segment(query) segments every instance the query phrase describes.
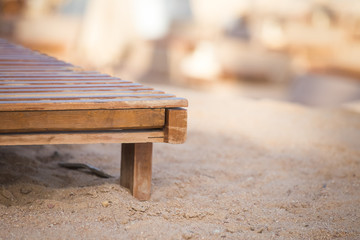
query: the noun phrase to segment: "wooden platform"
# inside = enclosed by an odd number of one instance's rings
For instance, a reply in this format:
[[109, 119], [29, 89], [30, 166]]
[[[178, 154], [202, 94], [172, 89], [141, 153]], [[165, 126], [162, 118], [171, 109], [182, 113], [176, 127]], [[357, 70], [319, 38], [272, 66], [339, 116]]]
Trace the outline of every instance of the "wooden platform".
[[151, 190], [151, 161], [152, 143], [156, 142], [173, 143], [182, 143], [186, 140], [187, 117], [187, 100], [132, 82], [96, 72], [90, 71], [84, 71], [80, 68], [40, 53], [32, 51], [21, 46], [12, 44], [0, 38], [0, 145], [70, 144], [101, 143], [124, 143], [122, 147], [121, 174], [121, 184], [130, 189], [134, 196], [141, 200], [149, 199]]

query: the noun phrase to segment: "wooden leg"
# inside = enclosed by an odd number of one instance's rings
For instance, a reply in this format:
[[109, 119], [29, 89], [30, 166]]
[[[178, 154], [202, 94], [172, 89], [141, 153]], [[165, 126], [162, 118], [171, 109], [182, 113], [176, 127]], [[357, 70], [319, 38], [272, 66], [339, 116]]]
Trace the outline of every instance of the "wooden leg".
[[140, 200], [146, 200], [150, 199], [151, 191], [152, 165], [152, 143], [122, 143], [121, 165], [121, 169], [120, 184], [125, 187], [130, 189], [131, 192], [134, 197]]

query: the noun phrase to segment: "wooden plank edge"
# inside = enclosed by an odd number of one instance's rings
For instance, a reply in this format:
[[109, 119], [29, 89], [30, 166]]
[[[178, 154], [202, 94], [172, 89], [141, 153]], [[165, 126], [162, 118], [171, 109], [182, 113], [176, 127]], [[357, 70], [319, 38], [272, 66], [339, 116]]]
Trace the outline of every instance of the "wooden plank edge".
[[95, 99], [83, 101], [57, 101], [55, 100], [47, 102], [41, 101], [34, 103], [18, 102], [20, 103], [0, 103], [0, 111], [25, 111], [29, 110], [34, 111], [47, 110], [70, 110], [74, 109], [78, 110], [95, 109], [116, 109], [157, 108], [167, 108], [188, 107], [188, 101], [183, 98], [177, 98], [175, 97], [173, 98], [136, 99], [129, 100], [131, 99], [118, 100], [114, 99], [107, 100]]
[[140, 131], [132, 131], [110, 132], [88, 132], [66, 133], [40, 133], [18, 134], [0, 134], [0, 144], [5, 146], [10, 145], [34, 145], [57, 144], [84, 144], [107, 143], [145, 143], [149, 142], [158, 143], [164, 142], [164, 130], [142, 130]]
[[185, 142], [186, 141], [187, 133], [187, 110], [183, 108], [168, 108], [165, 112], [165, 124], [164, 131], [165, 137], [164, 141], [167, 143], [176, 144], [181, 144]]

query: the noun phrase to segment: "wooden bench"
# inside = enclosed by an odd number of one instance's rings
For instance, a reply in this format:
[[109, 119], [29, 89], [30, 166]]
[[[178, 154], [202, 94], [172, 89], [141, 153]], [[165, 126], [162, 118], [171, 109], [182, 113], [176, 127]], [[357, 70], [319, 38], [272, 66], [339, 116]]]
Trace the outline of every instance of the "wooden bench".
[[186, 137], [187, 119], [187, 100], [139, 84], [91, 71], [85, 71], [70, 64], [11, 43], [0, 38], [0, 145], [23, 145], [68, 144], [115, 143], [122, 143], [120, 183], [124, 187], [129, 188], [134, 197], [140, 200], [149, 200], [151, 191], [152, 163], [152, 143], [183, 143]]

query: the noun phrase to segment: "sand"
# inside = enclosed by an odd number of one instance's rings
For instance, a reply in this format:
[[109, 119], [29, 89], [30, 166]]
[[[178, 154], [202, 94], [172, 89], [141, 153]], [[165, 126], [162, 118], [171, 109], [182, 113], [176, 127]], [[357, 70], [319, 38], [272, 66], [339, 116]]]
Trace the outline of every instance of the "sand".
[[[308, 108], [293, 104], [266, 100], [255, 100], [240, 98], [233, 94], [196, 92], [189, 90], [160, 86], [159, 88], [190, 99], [188, 139], [184, 145], [154, 144], [152, 199], [146, 202], [140, 202], [133, 198], [126, 189], [119, 186], [121, 144], [24, 146], [0, 147], [0, 239], [360, 239], [360, 114], [350, 108], [324, 109]], [[60, 168], [56, 165], [61, 161], [89, 163], [116, 177], [110, 179], [102, 179], [88, 173]]]

